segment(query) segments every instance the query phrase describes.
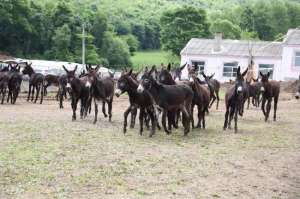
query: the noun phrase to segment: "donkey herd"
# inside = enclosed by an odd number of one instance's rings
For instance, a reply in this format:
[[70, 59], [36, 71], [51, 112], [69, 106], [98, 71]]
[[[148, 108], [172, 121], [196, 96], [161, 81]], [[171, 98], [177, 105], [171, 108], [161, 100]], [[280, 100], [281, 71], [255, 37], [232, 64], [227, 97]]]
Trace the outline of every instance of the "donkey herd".
[[[98, 71], [100, 66], [86, 65], [86, 70], [77, 76], [77, 65], [72, 71], [63, 66], [65, 74], [60, 76], [52, 75], [44, 75], [40, 73], [36, 73], [30, 63], [25, 63], [25, 67], [21, 71], [21, 67], [17, 64], [9, 64], [0, 71], [0, 91], [1, 103], [3, 104], [7, 95], [7, 103], [15, 104], [21, 89], [23, 75], [29, 75], [29, 87], [27, 101], [32, 101], [36, 103], [38, 99], [42, 105], [43, 98], [47, 93], [47, 88], [51, 85], [58, 87], [56, 98], [59, 102], [59, 107], [63, 109], [63, 101], [69, 95], [71, 99], [72, 115], [72, 120], [76, 120], [76, 112], [79, 101], [80, 103], [80, 118], [83, 119], [94, 109], [94, 123], [97, 123], [98, 113], [98, 104], [102, 102], [102, 110], [104, 117], [108, 117], [110, 122], [112, 119], [113, 96], [120, 97], [123, 93], [127, 93], [129, 98], [129, 106], [124, 113], [123, 133], [127, 132], [127, 120], [129, 113], [131, 116], [130, 128], [134, 128], [138, 109], [139, 111], [139, 121], [140, 127], [139, 132], [142, 136], [144, 123], [150, 131], [149, 137], [152, 137], [156, 133], [156, 128], [161, 129], [159, 120], [160, 114], [162, 127], [167, 134], [171, 134], [173, 128], [177, 129], [180, 119], [186, 136], [190, 131], [190, 126], [193, 128], [206, 128], [206, 116], [209, 115], [209, 110], [216, 100], [216, 110], [219, 106], [219, 100], [220, 82], [212, 77], [215, 75], [208, 76], [202, 72], [203, 80], [199, 79], [194, 67], [187, 65], [172, 68], [170, 63], [167, 67], [158, 69], [154, 66], [150, 68], [145, 67], [144, 72], [140, 71], [136, 73], [131, 70], [124, 69], [117, 81], [114, 78], [114, 74], [110, 73], [109, 77], [101, 77]], [[269, 79], [270, 73], [265, 74], [260, 73], [261, 80], [254, 79], [250, 82], [245, 80], [248, 69], [242, 72], [239, 66], [235, 75], [236, 79], [226, 92], [225, 97], [225, 101], [226, 109], [223, 130], [231, 129], [231, 123], [234, 118], [234, 131], [238, 132], [238, 116], [242, 117], [244, 113], [244, 107], [247, 101], [248, 109], [251, 103], [256, 107], [260, 106], [266, 121], [268, 121], [271, 109], [271, 104], [274, 99], [274, 109], [273, 120], [276, 121], [276, 115], [280, 89], [280, 83]], [[182, 71], [186, 66], [188, 69], [188, 80], [182, 80]], [[300, 76], [299, 78], [295, 98], [300, 99]], [[197, 109], [197, 124], [195, 124], [194, 113], [195, 106]], [[106, 112], [106, 105], [108, 108], [108, 116]]]

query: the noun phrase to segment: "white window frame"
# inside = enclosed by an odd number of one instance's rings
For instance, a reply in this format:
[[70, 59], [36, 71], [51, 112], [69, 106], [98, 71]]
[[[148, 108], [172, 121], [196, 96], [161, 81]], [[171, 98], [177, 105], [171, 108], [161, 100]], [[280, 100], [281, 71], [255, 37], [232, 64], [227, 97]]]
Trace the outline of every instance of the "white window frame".
[[[236, 73], [239, 63], [236, 61], [232, 61], [230, 62], [224, 62], [223, 65], [223, 71], [222, 73], [223, 77], [229, 78], [236, 77]], [[232, 69], [228, 71], [225, 71], [225, 67], [226, 68]], [[224, 75], [227, 74], [229, 75]]]

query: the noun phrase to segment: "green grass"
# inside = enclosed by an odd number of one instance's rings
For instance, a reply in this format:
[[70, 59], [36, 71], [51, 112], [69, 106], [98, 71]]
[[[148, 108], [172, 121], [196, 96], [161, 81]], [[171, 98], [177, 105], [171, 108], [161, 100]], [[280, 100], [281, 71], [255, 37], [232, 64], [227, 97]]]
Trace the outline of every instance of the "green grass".
[[134, 56], [132, 58], [133, 65], [135, 69], [139, 69], [142, 67], [146, 66], [159, 65], [162, 63], [166, 64], [170, 62], [179, 63], [181, 58], [172, 56], [170, 53], [164, 51], [158, 50], [154, 50], [156, 51], [144, 51], [136, 52]]

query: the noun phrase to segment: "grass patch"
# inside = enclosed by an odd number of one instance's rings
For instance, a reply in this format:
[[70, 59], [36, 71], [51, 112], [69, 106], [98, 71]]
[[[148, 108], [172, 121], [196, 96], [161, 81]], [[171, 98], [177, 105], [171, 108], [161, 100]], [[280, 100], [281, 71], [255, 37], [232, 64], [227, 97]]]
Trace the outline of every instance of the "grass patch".
[[181, 58], [172, 56], [170, 53], [160, 50], [156, 50], [154, 51], [144, 51], [136, 52], [134, 56], [132, 58], [133, 65], [135, 69], [139, 69], [142, 67], [146, 66], [159, 65], [162, 63], [166, 64], [170, 62], [179, 63]]

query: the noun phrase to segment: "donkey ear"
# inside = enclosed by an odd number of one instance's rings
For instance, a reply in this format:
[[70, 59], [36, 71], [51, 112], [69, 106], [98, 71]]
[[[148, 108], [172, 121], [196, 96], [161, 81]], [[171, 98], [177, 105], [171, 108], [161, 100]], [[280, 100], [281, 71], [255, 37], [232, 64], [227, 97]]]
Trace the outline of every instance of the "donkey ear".
[[171, 69], [171, 63], [169, 63], [167, 67], [167, 70], [170, 71]]
[[207, 77], [203, 71], [202, 70], [201, 74], [204, 78], [208, 78]]
[[267, 73], [268, 78], [269, 78], [271, 74], [270, 71]]
[[89, 67], [87, 63], [85, 67], [87, 72], [88, 71], [89, 71], [90, 68]]
[[101, 65], [97, 65], [95, 69], [96, 71], [97, 73], [101, 67]]
[[238, 66], [237, 73], [239, 75], [241, 75], [240, 70], [240, 66]]
[[150, 74], [151, 74], [156, 71], [156, 67], [157, 66], [153, 65], [149, 73]]
[[264, 75], [261, 71], [259, 72], [261, 77], [265, 76]]
[[146, 65], [144, 72], [144, 73], [148, 73], [149, 70], [147, 66]]
[[210, 77], [209, 75], [209, 79], [212, 79], [214, 77], [215, 73], [213, 73]]
[[133, 70], [134, 69], [130, 69], [130, 71], [126, 74], [130, 76], [132, 74]]
[[75, 73], [78, 67], [78, 65], [76, 65], [73, 71]]
[[62, 66], [66, 73], [68, 73], [69, 72], [64, 65]]
[[180, 67], [181, 72], [185, 67], [187, 64], [186, 62], [184, 65]]
[[248, 71], [248, 66], [247, 68], [242, 74], [242, 76], [245, 76], [246, 75]]

